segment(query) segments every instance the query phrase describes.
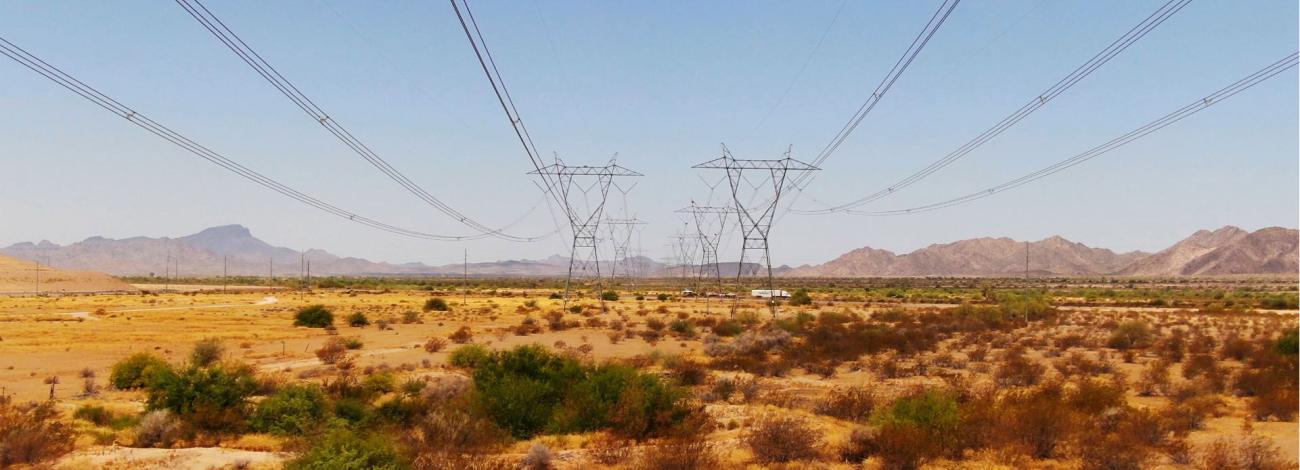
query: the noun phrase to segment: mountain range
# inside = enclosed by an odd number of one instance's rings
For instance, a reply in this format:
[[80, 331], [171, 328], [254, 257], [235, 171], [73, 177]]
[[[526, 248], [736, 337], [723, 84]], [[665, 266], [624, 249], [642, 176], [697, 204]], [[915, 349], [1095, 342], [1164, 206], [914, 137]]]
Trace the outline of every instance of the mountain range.
[[[1251, 232], [1229, 226], [1213, 231], [1203, 230], [1155, 254], [1137, 251], [1122, 253], [1088, 246], [1056, 236], [1034, 242], [1020, 242], [1007, 238], [979, 238], [934, 245], [904, 254], [866, 247], [853, 250], [821, 265], [773, 268], [776, 275], [810, 277], [968, 276], [1021, 276], [1026, 271], [1026, 251], [1030, 274], [1064, 276], [1109, 275], [1158, 276], [1297, 273], [1297, 247], [1300, 237], [1297, 230], [1273, 227]], [[187, 276], [242, 275], [297, 276], [309, 264], [312, 275], [459, 275], [466, 270], [472, 276], [555, 276], [567, 273], [569, 258], [558, 255], [536, 260], [513, 260], [432, 266], [421, 263], [387, 263], [336, 255], [320, 249], [299, 250], [271, 245], [253, 236], [249, 229], [240, 225], [224, 225], [176, 238], [135, 237], [123, 239], [93, 237], [66, 245], [24, 242], [0, 248], [0, 254], [27, 260], [39, 260], [57, 268], [136, 276], [176, 274]], [[677, 275], [681, 269], [642, 257], [633, 260], [642, 276]], [[734, 276], [738, 267], [736, 263], [720, 263], [723, 276]], [[757, 272], [758, 265], [746, 262], [744, 272]], [[603, 273], [612, 266], [602, 263]]]
[[1138, 251], [1118, 253], [1108, 249], [1091, 247], [1056, 236], [1034, 242], [1020, 242], [1007, 238], [979, 238], [933, 245], [901, 255], [888, 251], [865, 247], [848, 252], [824, 264], [794, 268], [786, 275], [804, 277], [972, 276], [1022, 276], [1027, 270], [1030, 275], [1077, 276], [1097, 275], [1168, 276], [1255, 274], [1295, 274], [1300, 267], [1297, 258], [1297, 246], [1300, 242], [1300, 231], [1272, 226], [1251, 233], [1231, 225], [1213, 231], [1202, 230], [1155, 254]]

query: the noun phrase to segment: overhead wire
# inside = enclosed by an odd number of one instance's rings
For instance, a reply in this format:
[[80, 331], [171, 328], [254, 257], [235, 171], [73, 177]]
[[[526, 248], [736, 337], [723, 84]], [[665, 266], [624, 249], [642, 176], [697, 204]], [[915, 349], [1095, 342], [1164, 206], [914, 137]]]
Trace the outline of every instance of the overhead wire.
[[791, 212], [802, 214], [827, 214], [861, 206], [896, 193], [955, 162], [1012, 127], [1068, 90], [1131, 46], [1185, 7], [1192, 0], [1170, 0], [1163, 5], [1087, 61], [1047, 89], [1037, 94], [1025, 104], [972, 139], [938, 160], [882, 189], [852, 201], [817, 210], [807, 210], [791, 209]]
[[491, 237], [511, 241], [532, 241], [541, 237], [526, 237], [504, 233], [501, 229], [489, 227], [457, 210], [434, 196], [379, 155], [312, 100], [250, 46], [199, 0], [174, 0], [184, 10], [223, 44], [282, 94], [353, 151], [406, 190], [427, 204], [473, 230]]
[[408, 229], [376, 220], [339, 207], [302, 192], [236, 162], [151, 119], [105, 94], [0, 36], [0, 53], [49, 80], [98, 106], [199, 157], [275, 192], [330, 214], [360, 224], [391, 233], [413, 238], [446, 241], [459, 241], [486, 238], [488, 234], [458, 235], [444, 235]]
[[941, 209], [977, 200], [1033, 182], [1064, 170], [1121, 147], [1208, 108], [1296, 66], [1300, 53], [1294, 52], [1284, 58], [1265, 67], [1229, 85], [1172, 112], [1136, 128], [1103, 144], [1048, 166], [983, 190], [943, 201], [902, 209], [872, 211], [850, 210], [845, 212], [853, 214], [881, 216], [914, 214]]

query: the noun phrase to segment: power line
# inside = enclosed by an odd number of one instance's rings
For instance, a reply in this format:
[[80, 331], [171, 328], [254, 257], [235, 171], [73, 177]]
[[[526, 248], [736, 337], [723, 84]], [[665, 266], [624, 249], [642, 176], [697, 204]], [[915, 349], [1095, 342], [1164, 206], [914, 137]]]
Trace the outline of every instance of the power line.
[[28, 52], [0, 36], [0, 53], [100, 107], [212, 163], [271, 190], [328, 213], [370, 227], [403, 236], [422, 239], [450, 241], [471, 240], [485, 238], [489, 234], [478, 234], [461, 236], [436, 234], [411, 230], [359, 215], [313, 197], [248, 168], [141, 114]]
[[[923, 29], [914, 39], [907, 49], [856, 112], [824, 148], [813, 161], [812, 165], [818, 167], [833, 154], [874, 108], [920, 53], [956, 7], [960, 0], [944, 0]], [[811, 173], [797, 176], [793, 183], [797, 185], [811, 177]]]
[[[545, 185], [544, 191], [550, 194], [557, 206], [565, 210], [567, 216], [572, 222], [574, 215], [568, 211], [567, 204], [556, 191], [555, 184], [542, 169], [545, 165], [521, 117], [486, 43], [470, 8], [467, 0], [461, 0], [459, 5], [456, 0], [450, 0], [453, 9], [479, 63], [489, 82], [519, 141], [534, 167], [535, 172]], [[465, 14], [460, 11], [463, 3]], [[466, 14], [469, 18], [469, 22], [466, 21]]]
[[940, 170], [968, 154], [1007, 130], [1066, 91], [1114, 58], [1187, 5], [1192, 0], [1170, 0], [1154, 12], [1076, 69], [1009, 115], [955, 150], [918, 171], [880, 190], [850, 202], [818, 210], [791, 210], [803, 214], [827, 214], [857, 207], [888, 196]]
[[800, 79], [822, 46], [833, 27], [842, 13], [849, 0], [842, 0], [831, 19], [806, 57], [801, 66], [777, 100], [768, 110], [751, 131], [751, 134], [758, 131], [785, 100], [795, 85]]
[[339, 123], [284, 76], [198, 0], [174, 0], [224, 45], [291, 101], [352, 150], [406, 190], [432, 207], [477, 232], [496, 238], [513, 241], [531, 241], [540, 237], [523, 237], [504, 233], [499, 229], [493, 229], [463, 214], [437, 198], [394, 167]]
[[848, 210], [844, 212], [860, 215], [904, 215], [932, 211], [965, 203], [980, 199], [1033, 182], [1059, 172], [1120, 147], [1181, 120], [1250, 88], [1284, 71], [1296, 66], [1300, 53], [1293, 53], [1288, 56], [1215, 92], [1107, 142], [1081, 153], [1038, 170], [989, 188], [962, 196], [934, 203], [903, 209], [875, 211]]

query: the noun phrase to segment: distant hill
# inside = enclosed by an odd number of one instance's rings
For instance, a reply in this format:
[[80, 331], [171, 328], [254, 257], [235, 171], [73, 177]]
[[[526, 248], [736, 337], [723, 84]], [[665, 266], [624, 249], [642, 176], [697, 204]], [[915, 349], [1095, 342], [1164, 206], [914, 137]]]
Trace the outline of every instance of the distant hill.
[[68, 271], [39, 266], [35, 263], [0, 255], [0, 293], [24, 293], [45, 292], [60, 292], [69, 293], [82, 292], [133, 291], [137, 289], [122, 281], [106, 274], [95, 272], [82, 272]]
[[[0, 253], [25, 260], [48, 259], [51, 265], [69, 269], [99, 271], [113, 274], [138, 276], [161, 275], [174, 269], [168, 266], [168, 260], [179, 260], [179, 276], [214, 276], [222, 274], [224, 260], [230, 275], [266, 276], [273, 271], [276, 276], [297, 276], [304, 264], [309, 263], [312, 275], [460, 275], [466, 268], [460, 264], [434, 266], [418, 263], [395, 264], [335, 255], [327, 251], [314, 249], [303, 251], [272, 245], [255, 237], [248, 228], [240, 225], [225, 225], [206, 229], [194, 234], [176, 238], [135, 237], [123, 239], [112, 239], [95, 236], [66, 246], [43, 241], [36, 243], [24, 242], [1, 248]], [[512, 260], [470, 263], [467, 268], [471, 276], [557, 276], [567, 273], [568, 257], [552, 256], [541, 260]], [[663, 265], [647, 258], [640, 258], [642, 272], [650, 276], [663, 274]], [[609, 265], [602, 263], [602, 268], [608, 273]]]
[[[774, 275], [811, 277], [936, 276], [1019, 276], [1024, 274], [1026, 247], [1029, 254], [1029, 269], [1032, 275], [1074, 276], [1105, 275], [1162, 276], [1297, 273], [1297, 246], [1300, 242], [1297, 230], [1273, 227], [1251, 233], [1231, 226], [1212, 231], [1203, 230], [1155, 254], [1140, 252], [1117, 253], [1107, 249], [1091, 247], [1056, 236], [1026, 244], [1007, 238], [979, 238], [929, 246], [903, 255], [864, 246], [823, 264], [795, 268], [773, 267]], [[68, 245], [22, 242], [0, 249], [0, 254], [27, 260], [48, 259], [53, 267], [81, 271], [95, 271], [118, 275], [161, 275], [168, 270], [167, 259], [179, 259], [180, 276], [213, 276], [222, 274], [223, 257], [228, 259], [230, 275], [266, 276], [273, 265], [276, 276], [298, 276], [301, 261], [310, 263], [312, 275], [460, 275], [466, 267], [459, 264], [432, 266], [419, 263], [394, 264], [340, 256], [321, 250], [299, 251], [269, 244], [255, 237], [246, 227], [228, 224], [178, 238], [137, 237], [122, 239], [92, 237]], [[467, 268], [471, 276], [563, 276], [567, 271], [569, 258], [559, 255], [537, 260], [511, 260], [470, 263]], [[641, 276], [681, 276], [682, 269], [643, 257], [635, 259]], [[724, 277], [735, 277], [739, 268], [747, 275], [764, 275], [757, 263], [722, 262], [719, 267]], [[608, 273], [611, 266], [602, 262], [602, 272]], [[695, 276], [695, 269], [687, 269], [687, 275]]]
[[1165, 276], [1297, 273], [1297, 245], [1300, 241], [1300, 234], [1295, 229], [1265, 228], [1252, 233], [1229, 226], [1212, 232], [1203, 230], [1156, 254], [1140, 252], [1116, 253], [1107, 249], [1091, 247], [1056, 236], [1027, 244], [1006, 238], [981, 238], [934, 245], [901, 255], [868, 247], [856, 249], [821, 265], [797, 267], [785, 274], [791, 276], [824, 277], [923, 276], [1018, 276], [1024, 274], [1027, 248], [1030, 274], [1063, 276], [1104, 275]]
[[1298, 259], [1297, 247], [1300, 243], [1300, 234], [1297, 230], [1273, 227], [1247, 232], [1236, 227], [1228, 226], [1214, 231], [1199, 231], [1168, 248], [1136, 262], [1118, 273], [1128, 275], [1210, 275], [1296, 273], [1300, 266]]

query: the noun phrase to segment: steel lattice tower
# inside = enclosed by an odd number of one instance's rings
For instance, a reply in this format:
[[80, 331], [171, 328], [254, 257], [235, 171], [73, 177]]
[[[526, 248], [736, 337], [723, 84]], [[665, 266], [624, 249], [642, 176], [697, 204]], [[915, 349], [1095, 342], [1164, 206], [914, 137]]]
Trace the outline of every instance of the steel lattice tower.
[[[817, 167], [792, 158], [790, 148], [786, 151], [781, 159], [735, 159], [724, 144], [721, 157], [692, 167], [699, 169], [722, 169], [726, 172], [739, 222], [742, 239], [740, 258], [737, 268], [737, 284], [744, 275], [744, 263], [747, 253], [755, 251], [762, 260], [761, 266], [766, 269], [768, 291], [773, 294], [774, 286], [768, 240], [782, 192], [785, 188], [791, 172], [819, 171]], [[741, 194], [743, 181], [755, 188], [754, 198], [749, 202], [744, 201]], [[759, 173], [764, 180], [754, 186], [745, 175]], [[772, 316], [777, 316], [776, 302], [774, 298], [768, 303]], [[770, 183], [770, 197], [762, 198], [760, 192]]]
[[[691, 214], [697, 231], [697, 235], [700, 245], [701, 258], [697, 270], [697, 282], [702, 284], [708, 277], [716, 282], [717, 294], [722, 294], [724, 289], [718, 252], [722, 235], [725, 230], [728, 217], [737, 212], [734, 208], [723, 206], [701, 206], [692, 201], [690, 205], [675, 212]], [[706, 313], [710, 307], [706, 301]], [[709, 293], [705, 292], [706, 298]]]
[[628, 255], [632, 237], [637, 227], [646, 224], [635, 217], [620, 219], [608, 218], [604, 220], [609, 232], [609, 239], [613, 249], [613, 259], [611, 264], [610, 277], [615, 279], [620, 275], [627, 277], [632, 277], [632, 265]]
[[[576, 267], [580, 275], [593, 272], [599, 290], [599, 281], [601, 277], [598, 244], [598, 232], [609, 193], [616, 177], [631, 177], [644, 175], [618, 165], [613, 159], [605, 166], [566, 165], [557, 157], [554, 162], [530, 173], [553, 180], [553, 190], [557, 191], [570, 225], [573, 239], [568, 272], [565, 284], [564, 304], [566, 308]], [[585, 197], [594, 190], [598, 194], [598, 202], [593, 206]], [[576, 207], [575, 200], [577, 196], [575, 190], [583, 195], [583, 207]]]

